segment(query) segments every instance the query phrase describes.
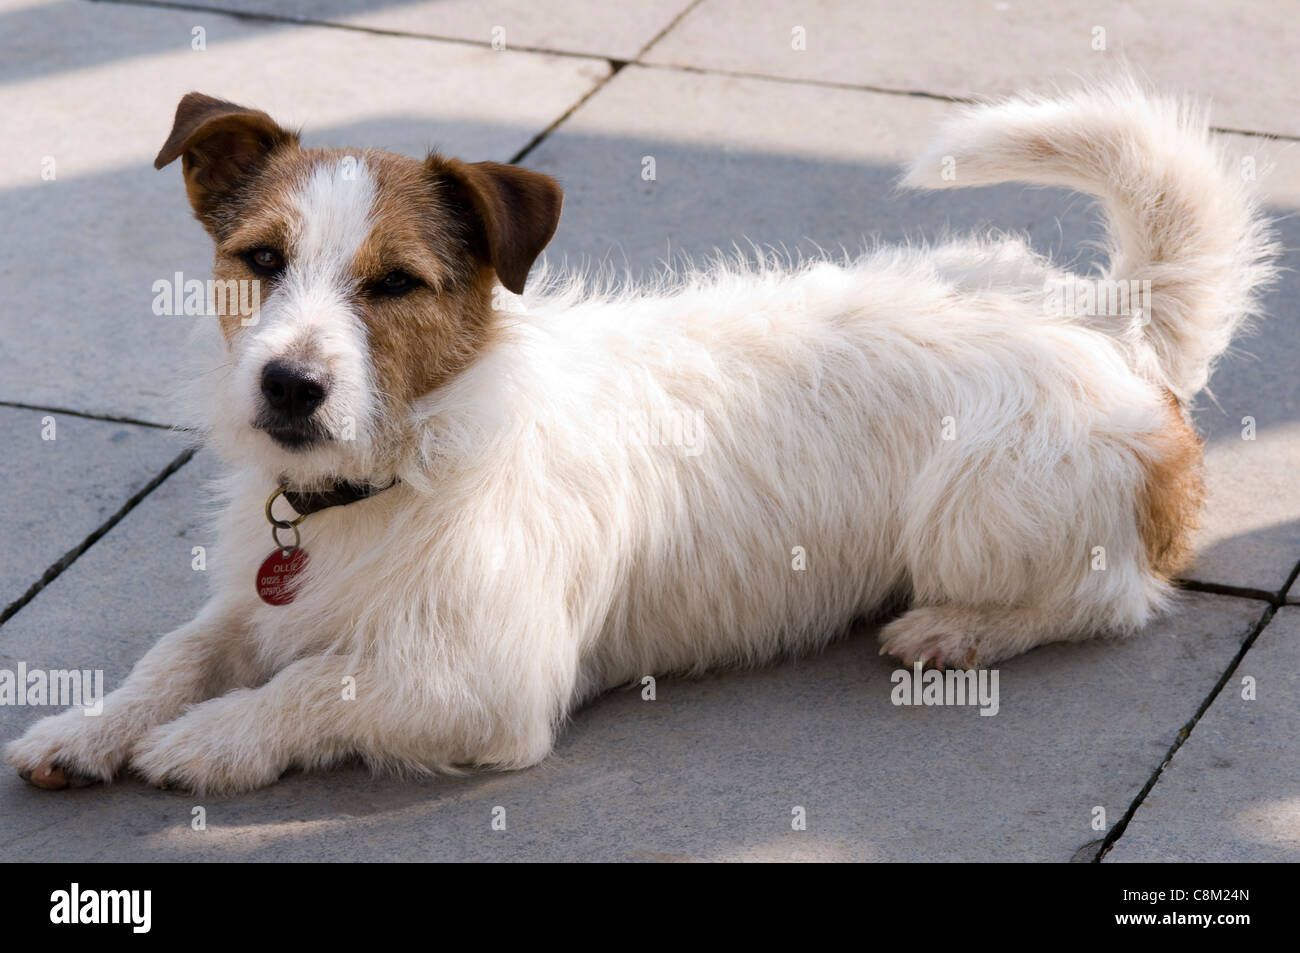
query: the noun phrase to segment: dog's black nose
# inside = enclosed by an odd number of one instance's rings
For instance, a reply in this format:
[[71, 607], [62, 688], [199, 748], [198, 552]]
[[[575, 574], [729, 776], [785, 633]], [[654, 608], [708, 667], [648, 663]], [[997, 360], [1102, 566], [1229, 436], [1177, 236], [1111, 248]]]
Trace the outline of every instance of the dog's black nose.
[[324, 399], [327, 389], [325, 380], [306, 369], [279, 360], [270, 362], [264, 367], [261, 380], [261, 391], [269, 407], [291, 420], [303, 420], [310, 416]]

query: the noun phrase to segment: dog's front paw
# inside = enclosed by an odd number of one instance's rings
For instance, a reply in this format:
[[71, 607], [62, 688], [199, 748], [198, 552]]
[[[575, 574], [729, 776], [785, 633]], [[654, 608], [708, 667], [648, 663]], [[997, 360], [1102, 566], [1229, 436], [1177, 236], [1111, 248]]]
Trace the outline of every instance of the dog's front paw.
[[178, 719], [149, 731], [136, 747], [130, 759], [131, 769], [151, 784], [166, 788], [178, 788], [199, 794], [231, 794], [251, 790], [277, 781], [285, 766], [274, 759], [240, 703], [249, 692], [236, 692], [205, 703]]
[[110, 721], [103, 715], [89, 716], [81, 709], [72, 709], [38, 721], [20, 738], [7, 745], [4, 751], [5, 760], [24, 779], [38, 787], [52, 789], [81, 786], [98, 781], [109, 782], [127, 759], [133, 740], [130, 732], [117, 721]]
[[892, 655], [909, 667], [919, 662], [925, 667], [971, 669], [978, 668], [984, 662], [978, 622], [958, 611], [944, 608], [922, 607], [910, 611], [900, 618], [883, 627], [879, 635], [880, 655]]

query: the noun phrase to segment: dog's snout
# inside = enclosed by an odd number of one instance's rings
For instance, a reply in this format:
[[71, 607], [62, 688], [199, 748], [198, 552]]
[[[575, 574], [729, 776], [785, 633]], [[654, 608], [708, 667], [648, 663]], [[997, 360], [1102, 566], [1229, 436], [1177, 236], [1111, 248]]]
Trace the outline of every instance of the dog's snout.
[[261, 392], [270, 408], [291, 420], [302, 420], [310, 416], [323, 401], [327, 392], [327, 383], [323, 375], [314, 372], [308, 368], [278, 360], [269, 362], [263, 369], [261, 381]]

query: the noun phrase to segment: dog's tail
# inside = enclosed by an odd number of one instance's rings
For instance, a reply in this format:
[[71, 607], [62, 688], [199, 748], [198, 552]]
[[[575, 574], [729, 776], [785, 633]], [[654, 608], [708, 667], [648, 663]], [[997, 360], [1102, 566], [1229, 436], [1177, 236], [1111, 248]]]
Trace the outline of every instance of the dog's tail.
[[1112, 288], [1119, 282], [1151, 282], [1132, 286], [1149, 292], [1145, 314], [1136, 308], [1116, 331], [1135, 345], [1134, 357], [1141, 370], [1186, 402], [1206, 384], [1213, 362], [1227, 348], [1238, 325], [1257, 310], [1260, 291], [1274, 278], [1277, 247], [1249, 189], [1253, 168], [1245, 159], [1239, 171], [1231, 169], [1210, 134], [1205, 114], [1191, 104], [1149, 96], [1131, 79], [1054, 98], [1023, 96], [968, 108], [944, 128], [937, 141], [907, 169], [902, 185], [925, 188], [979, 186], [1011, 181], [1067, 187], [1101, 198], [1106, 217], [1110, 261], [1102, 277]]

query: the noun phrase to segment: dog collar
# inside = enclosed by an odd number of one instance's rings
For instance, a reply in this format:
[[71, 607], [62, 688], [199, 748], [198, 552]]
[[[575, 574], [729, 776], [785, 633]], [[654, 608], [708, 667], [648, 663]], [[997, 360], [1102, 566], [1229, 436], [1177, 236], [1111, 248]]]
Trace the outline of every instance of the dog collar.
[[[276, 547], [266, 558], [258, 569], [255, 580], [256, 593], [267, 604], [275, 606], [287, 605], [295, 599], [299, 577], [308, 565], [307, 553], [302, 549], [299, 525], [310, 515], [332, 507], [348, 505], [373, 496], [395, 485], [398, 481], [394, 479], [384, 486], [338, 481], [327, 491], [295, 491], [288, 488], [287, 481], [282, 481], [268, 498], [265, 509]], [[272, 514], [272, 507], [278, 496], [284, 496], [297, 515], [292, 520], [280, 520]], [[283, 530], [292, 530], [293, 543], [283, 542], [278, 534]]]
[[380, 486], [372, 484], [360, 484], [343, 481], [336, 482], [331, 489], [322, 491], [295, 491], [282, 484], [281, 491], [286, 500], [299, 515], [304, 517], [328, 508], [346, 505], [371, 497], [395, 485], [398, 481], [394, 479], [390, 483]]

